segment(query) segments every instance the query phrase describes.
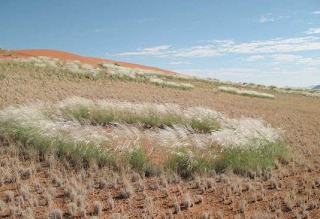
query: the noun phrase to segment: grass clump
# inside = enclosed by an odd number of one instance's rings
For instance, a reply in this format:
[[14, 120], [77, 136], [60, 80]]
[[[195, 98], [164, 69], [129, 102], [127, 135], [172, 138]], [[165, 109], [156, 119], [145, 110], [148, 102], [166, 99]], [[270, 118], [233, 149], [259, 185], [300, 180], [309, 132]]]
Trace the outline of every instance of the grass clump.
[[145, 150], [141, 147], [134, 149], [128, 153], [127, 158], [128, 162], [132, 168], [138, 171], [144, 171], [146, 167], [149, 162], [149, 161], [146, 154]]
[[7, 75], [6, 74], [0, 73], [0, 81], [6, 79], [7, 77]]
[[180, 149], [171, 154], [167, 160], [167, 168], [172, 171], [176, 172], [178, 174], [182, 177], [187, 178], [192, 176], [195, 174], [202, 173], [210, 169], [211, 169], [211, 162], [205, 157], [201, 156], [198, 154], [186, 149]]
[[194, 111], [190, 114], [189, 110], [184, 110], [172, 105], [159, 105], [144, 103], [146, 104], [116, 103], [105, 101], [93, 101], [83, 100], [80, 98], [66, 100], [59, 109], [67, 119], [71, 120], [74, 119], [82, 123], [92, 122], [92, 124], [103, 125], [116, 122], [121, 123], [134, 124], [143, 124], [146, 128], [155, 127], [162, 128], [166, 126], [171, 127], [175, 125], [180, 125], [186, 127], [190, 127], [198, 132], [205, 133], [209, 133], [212, 131], [221, 129], [216, 117], [196, 111]]
[[141, 173], [143, 173], [147, 176], [155, 175], [157, 171], [156, 169], [150, 160], [147, 156], [145, 149], [143, 147], [139, 147], [130, 151], [127, 155], [126, 159], [131, 168]]
[[[281, 140], [281, 131], [266, 125], [261, 121], [252, 119], [231, 120], [216, 112], [205, 108], [181, 108], [175, 105], [146, 104], [137, 104], [126, 102], [118, 102], [98, 100], [94, 101], [81, 98], [71, 98], [55, 104], [36, 104], [23, 106], [11, 107], [0, 111], [0, 136], [9, 142], [18, 141], [23, 148], [38, 151], [40, 156], [44, 158], [48, 155], [69, 160], [76, 167], [92, 166], [90, 164], [107, 165], [121, 169], [131, 168], [136, 172], [147, 175], [157, 175], [161, 169], [155, 167], [148, 156], [146, 151], [162, 156], [167, 152], [171, 153], [166, 160], [159, 165], [184, 177], [188, 177], [215, 169], [219, 172], [229, 168], [236, 172], [249, 171], [257, 171], [270, 168], [277, 159], [286, 160], [286, 148]], [[110, 126], [106, 128], [99, 125], [109, 123]]]
[[230, 169], [237, 173], [244, 173], [248, 171], [255, 171], [264, 170], [270, 168], [274, 165], [275, 160], [279, 160], [283, 161], [287, 160], [287, 149], [283, 141], [278, 141], [276, 142], [270, 142], [258, 148], [253, 147], [235, 148], [225, 149], [215, 163], [215, 169], [220, 172], [226, 169]]
[[190, 122], [190, 126], [195, 130], [199, 132], [208, 133], [209, 133], [213, 130], [219, 130], [221, 127], [219, 123], [216, 120], [212, 119], [202, 119], [192, 118]]
[[251, 90], [246, 90], [238, 89], [234, 87], [228, 87], [220, 86], [218, 89], [223, 92], [229, 93], [232, 94], [236, 94], [244, 96], [253, 97], [261, 98], [274, 99], [275, 97], [275, 96], [271, 94], [263, 93]]
[[150, 78], [150, 81], [151, 83], [161, 87], [166, 87], [179, 89], [184, 90], [190, 90], [194, 89], [194, 85], [187, 83], [176, 82], [170, 81], [165, 81], [161, 79], [157, 78]]
[[70, 140], [64, 139], [61, 137], [50, 137], [41, 135], [41, 131], [35, 128], [29, 127], [20, 126], [16, 125], [17, 126], [6, 127], [5, 129], [10, 130], [1, 133], [1, 137], [8, 140], [13, 139], [20, 142], [25, 149], [29, 148], [33, 148], [38, 151], [40, 156], [43, 157], [48, 154], [55, 154], [57, 157], [62, 159], [65, 158], [70, 161], [70, 163], [76, 167], [84, 167], [88, 166], [93, 163], [97, 163], [99, 165], [114, 164], [115, 162], [111, 159], [109, 151], [99, 146], [89, 142], [79, 141], [75, 142]]

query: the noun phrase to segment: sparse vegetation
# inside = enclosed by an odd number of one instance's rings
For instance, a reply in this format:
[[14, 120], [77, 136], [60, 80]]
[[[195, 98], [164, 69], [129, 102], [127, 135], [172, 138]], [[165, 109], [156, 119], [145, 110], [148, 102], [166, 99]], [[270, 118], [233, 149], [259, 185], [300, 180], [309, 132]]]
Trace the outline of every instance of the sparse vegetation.
[[109, 101], [94, 101], [78, 98], [73, 98], [60, 103], [58, 107], [66, 117], [71, 119], [74, 118], [80, 122], [84, 122], [89, 121], [94, 124], [107, 125], [108, 123], [115, 122], [133, 124], [137, 124], [141, 123], [150, 127], [158, 127], [180, 125], [188, 127], [189, 126], [195, 130], [201, 132], [209, 133], [211, 131], [217, 130], [221, 127], [218, 121], [218, 115], [216, 112], [207, 110], [198, 110], [197, 108], [183, 109], [176, 105], [172, 105], [142, 104], [122, 103]]
[[263, 98], [274, 99], [275, 97], [274, 95], [265, 93], [262, 93], [250, 90], [241, 90], [234, 87], [228, 87], [220, 86], [219, 89], [220, 91], [232, 94], [237, 94], [245, 96], [254, 97]]
[[[64, 68], [54, 68], [25, 63], [8, 63], [0, 63], [0, 72], [7, 76], [1, 83], [0, 138], [0, 185], [1, 189], [0, 216], [10, 218], [81, 218], [90, 217], [113, 218], [140, 217], [186, 218], [221, 218], [225, 216], [239, 218], [315, 218], [319, 213], [319, 170], [317, 166], [319, 151], [316, 146], [319, 141], [318, 130], [318, 101], [308, 98], [291, 96], [297, 103], [280, 102], [286, 95], [272, 101], [272, 106], [268, 106], [265, 101], [257, 99], [238, 100], [227, 95], [212, 95], [212, 85], [219, 86], [221, 82], [170, 76], [148, 76], [176, 82], [190, 82], [199, 88], [188, 92], [158, 88], [151, 85], [145, 85], [150, 93], [132, 89], [139, 86], [137, 79], [117, 81], [104, 80], [104, 68], [95, 78], [73, 73]], [[32, 96], [43, 101], [26, 103], [28, 86], [36, 87], [40, 80], [42, 93], [32, 89]], [[130, 87], [123, 94], [107, 93], [118, 86]], [[265, 89], [251, 84], [239, 85], [229, 84], [238, 87], [251, 87], [258, 90]], [[74, 95], [83, 96], [88, 98], [67, 98]], [[7, 74], [11, 67], [19, 71]], [[252, 119], [247, 117], [260, 117], [267, 121]], [[87, 67], [75, 62], [81, 70]], [[269, 122], [275, 127], [282, 127], [286, 132], [271, 126]], [[146, 76], [142, 83], [150, 83]], [[223, 114], [213, 110], [209, 106], [220, 110]], [[176, 104], [158, 104], [174, 101]], [[73, 86], [66, 86], [65, 80]], [[12, 85], [18, 91], [10, 90]], [[278, 92], [275, 86], [272, 92]], [[108, 100], [96, 100], [103, 97]], [[128, 100], [111, 100], [107, 98]], [[59, 87], [61, 93], [56, 94]], [[191, 107], [201, 105], [207, 107]], [[307, 102], [308, 108], [303, 107]]]
[[[237, 83], [208, 78], [206, 79], [184, 75], [169, 75], [162, 72], [136, 68], [130, 68], [124, 67], [117, 63], [100, 63], [99, 68], [95, 68], [92, 66], [87, 64], [83, 64], [78, 61], [68, 61], [64, 64], [58, 59], [40, 56], [41, 57], [33, 57], [26, 59], [16, 59], [1, 61], [0, 64], [0, 68], [4, 69], [13, 68], [20, 68], [39, 71], [39, 69], [45, 70], [45, 75], [38, 75], [31, 73], [35, 78], [42, 80], [47, 76], [54, 75], [61, 79], [70, 77], [93, 79], [93, 80], [106, 79], [128, 81], [143, 83], [149, 83], [164, 87], [168, 87], [185, 90], [193, 89], [195, 86], [190, 83], [181, 83], [181, 81], [186, 82], [198, 83], [199, 82], [205, 83], [219, 87], [221, 91], [248, 96], [275, 99], [274, 95], [248, 90], [241, 90], [237, 88], [247, 88], [270, 91], [285, 94], [293, 94], [316, 98], [320, 97], [319, 91], [315, 90], [284, 88], [279, 88], [275, 86], [268, 86], [250, 83]], [[0, 79], [6, 79], [8, 75], [4, 74]], [[11, 53], [6, 53], [7, 55], [11, 55]], [[10, 66], [6, 64], [10, 62]]]
[[[278, 154], [274, 155], [278, 149], [275, 143], [281, 136], [278, 130], [265, 126], [261, 121], [249, 119], [231, 120], [212, 110], [201, 108], [191, 108], [183, 109], [173, 105], [138, 104], [103, 101], [94, 101], [78, 98], [73, 98], [54, 104], [37, 104], [26, 106], [10, 107], [0, 112], [1, 135], [6, 141], [17, 140], [25, 147], [37, 149], [41, 157], [51, 154], [62, 159], [67, 158], [74, 167], [86, 167], [93, 164], [115, 166], [119, 168], [126, 163], [135, 170], [149, 175], [154, 173], [154, 166], [147, 156], [147, 151], [151, 150], [154, 144], [164, 148], [176, 147], [180, 148], [167, 161], [169, 169], [176, 171], [184, 177], [188, 177], [197, 172], [213, 169], [212, 163], [217, 162], [211, 157], [219, 157], [217, 168], [222, 169], [229, 167], [234, 170], [243, 168], [251, 170], [264, 169], [271, 166], [274, 159], [278, 158]], [[209, 150], [205, 157], [196, 152], [195, 148], [209, 148], [213, 143], [217, 143], [216, 150]], [[128, 151], [123, 155], [110, 151], [113, 147], [117, 150]], [[109, 127], [111, 131], [107, 133], [101, 125]], [[241, 159], [237, 157], [230, 159], [241, 152]], [[151, 142], [147, 145], [143, 142]], [[186, 151], [185, 147], [191, 147]], [[252, 147], [247, 148], [252, 143]]]
[[194, 89], [194, 86], [192, 84], [186, 83], [181, 83], [173, 82], [169, 81], [169, 82], [162, 80], [164, 79], [154, 78], [150, 78], [150, 82], [156, 85], [163, 87], [167, 87], [176, 88], [184, 90], [189, 90]]

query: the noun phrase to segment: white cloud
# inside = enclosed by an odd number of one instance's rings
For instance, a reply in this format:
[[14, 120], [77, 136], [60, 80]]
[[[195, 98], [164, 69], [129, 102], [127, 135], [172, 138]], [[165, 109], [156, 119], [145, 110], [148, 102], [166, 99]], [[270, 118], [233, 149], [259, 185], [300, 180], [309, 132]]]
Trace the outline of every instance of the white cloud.
[[240, 59], [241, 60], [251, 62], [262, 60], [266, 60], [269, 61], [264, 63], [268, 63], [272, 65], [277, 65], [286, 63], [290, 63], [300, 65], [320, 65], [320, 56], [318, 57], [307, 57], [299, 55], [289, 54], [273, 54], [275, 55], [270, 55], [264, 56], [262, 55], [250, 56], [246, 58]]
[[256, 55], [254, 56], [250, 56], [247, 58], [246, 58], [242, 60], [247, 61], [251, 62], [261, 60], [267, 58], [265, 56], [261, 55]]
[[208, 40], [210, 41], [206, 41], [210, 43], [215, 43], [222, 47], [229, 47], [235, 44], [234, 40]]
[[173, 65], [188, 65], [192, 63], [185, 61], [174, 61], [176, 62], [171, 62], [168, 64]]
[[207, 46], [196, 46], [188, 48], [182, 49], [175, 51], [172, 52], [174, 57], [211, 57], [216, 56], [221, 54], [216, 50], [215, 51], [214, 46], [210, 45], [205, 45]]
[[259, 22], [263, 23], [268, 22], [274, 22], [280, 20], [289, 18], [291, 16], [279, 16], [275, 17], [271, 14], [266, 14], [268, 15], [261, 16], [259, 20]]
[[136, 51], [132, 52], [125, 52], [116, 55], [125, 56], [132, 56], [137, 55], [165, 57], [169, 56], [176, 57], [186, 57], [190, 58], [201, 57], [212, 57], [228, 53], [247, 54], [277, 53], [290, 52], [306, 51], [315, 50], [320, 50], [320, 37], [309, 36], [307, 37], [283, 38], [278, 38], [269, 40], [259, 41], [252, 41], [247, 43], [243, 43], [237, 44], [235, 42], [228, 40], [218, 41], [220, 40], [211, 40], [212, 44], [211, 45], [197, 46], [187, 47], [189, 48], [175, 49], [168, 45], [164, 45], [140, 49]]
[[315, 11], [313, 12], [311, 13], [313, 14], [320, 15], [320, 11]]
[[165, 57], [169, 56], [176, 57], [211, 57], [216, 56], [221, 54], [216, 50], [215, 50], [213, 45], [199, 46], [195, 46], [187, 48], [178, 49], [174, 49], [168, 50], [172, 47], [169, 45], [161, 45], [163, 46], [158, 46], [141, 49], [137, 51], [133, 52], [126, 52], [118, 54], [116, 55], [125, 56], [133, 56], [138, 55], [143, 56], [150, 56]]
[[320, 65], [320, 58], [304, 57], [304, 56], [288, 54], [276, 54], [278, 55], [274, 55], [270, 56], [274, 59], [275, 63], [273, 64], [281, 64], [285, 62], [286, 63], [290, 63], [308, 65]]
[[261, 23], [270, 22], [274, 22], [275, 20], [275, 18], [267, 18], [263, 16], [262, 17], [261, 16], [259, 20]]
[[[277, 38], [268, 40], [256, 41], [252, 41], [238, 44], [232, 40], [214, 40], [206, 41], [211, 44], [205, 45], [199, 45], [183, 48], [174, 48], [170, 45], [163, 45], [139, 49], [137, 51], [129, 52], [124, 52], [116, 55], [125, 56], [144, 56], [167, 57], [183, 57], [188, 58], [211, 57], [222, 55], [230, 53], [239, 54], [257, 54], [261, 55], [267, 53], [277, 53], [294, 52], [305, 51], [320, 50], [320, 37], [312, 36], [308, 36], [304, 37], [282, 38]], [[258, 56], [254, 56], [251, 61], [253, 61], [263, 58]], [[317, 32], [319, 29], [313, 29], [313, 32]]]
[[272, 57], [275, 61], [284, 62], [293, 62], [301, 58], [303, 56], [288, 54], [280, 54], [278, 55], [273, 55]]
[[267, 53], [290, 52], [302, 51], [313, 50], [320, 50], [320, 42], [318, 37], [308, 36], [310, 37], [287, 38], [279, 38], [263, 41], [252, 41], [248, 43], [237, 44], [226, 49], [220, 51], [220, 52], [239, 53], [245, 54], [256, 53]]
[[309, 34], [319, 34], [320, 32], [320, 28], [310, 28], [304, 33]]
[[140, 49], [138, 51], [134, 52], [126, 52], [118, 54], [118, 55], [122, 56], [126, 56], [143, 55], [147, 55], [158, 56], [165, 55], [167, 50], [172, 46], [170, 45], [162, 45], [158, 46], [151, 47]]

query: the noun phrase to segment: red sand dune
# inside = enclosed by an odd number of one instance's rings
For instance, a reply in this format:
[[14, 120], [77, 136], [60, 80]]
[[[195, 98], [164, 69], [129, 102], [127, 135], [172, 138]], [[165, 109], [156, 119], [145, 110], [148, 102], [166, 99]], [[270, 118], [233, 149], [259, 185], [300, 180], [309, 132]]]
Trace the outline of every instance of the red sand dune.
[[94, 66], [97, 67], [97, 64], [103, 62], [109, 62], [114, 63], [116, 62], [125, 67], [135, 68], [146, 69], [150, 70], [159, 71], [169, 74], [177, 74], [177, 73], [170, 71], [161, 69], [154, 67], [147, 66], [136, 64], [118, 61], [109, 60], [100, 58], [88, 57], [77, 55], [72, 53], [55, 50], [41, 49], [30, 49], [28, 50], [13, 50], [7, 51], [7, 54], [10, 54], [10, 56], [6, 55], [0, 54], [0, 58], [24, 58], [41, 56], [45, 56], [55, 58], [57, 58], [63, 61], [72, 60], [78, 60], [83, 63], [89, 64]]

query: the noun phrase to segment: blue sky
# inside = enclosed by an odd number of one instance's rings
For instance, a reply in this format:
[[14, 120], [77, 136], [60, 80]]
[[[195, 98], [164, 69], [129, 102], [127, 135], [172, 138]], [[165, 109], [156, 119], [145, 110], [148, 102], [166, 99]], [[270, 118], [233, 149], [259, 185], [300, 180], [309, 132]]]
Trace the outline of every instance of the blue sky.
[[93, 56], [154, 66], [203, 77], [210, 77], [225, 80], [260, 83], [269, 85], [288, 86], [305, 86], [320, 84], [320, 0], [245, 0], [241, 1], [231, 0], [163, 0], [159, 1], [141, 0], [0, 0], [0, 45], [5, 48], [14, 49], [48, 48], [67, 51], [88, 56]]

